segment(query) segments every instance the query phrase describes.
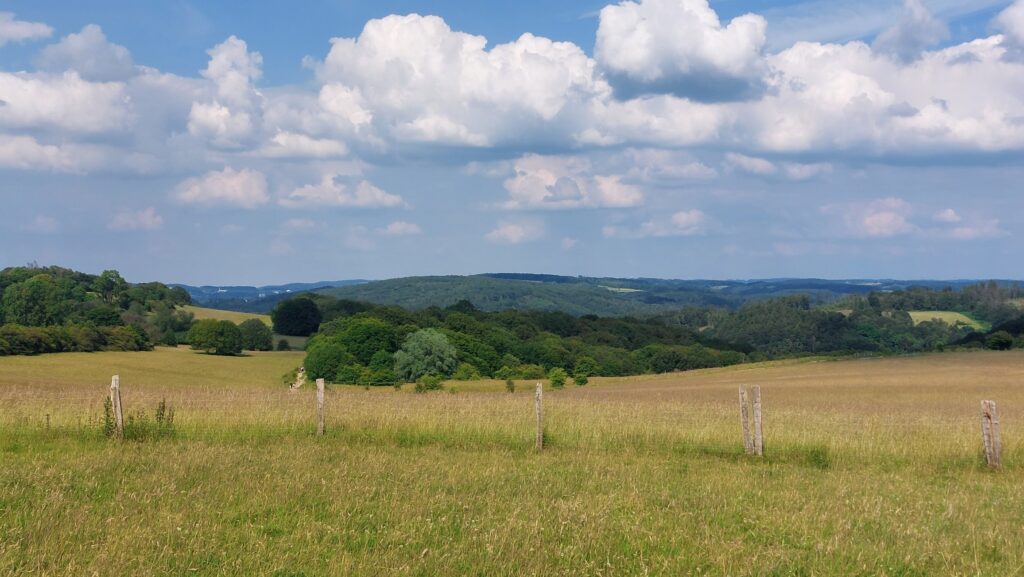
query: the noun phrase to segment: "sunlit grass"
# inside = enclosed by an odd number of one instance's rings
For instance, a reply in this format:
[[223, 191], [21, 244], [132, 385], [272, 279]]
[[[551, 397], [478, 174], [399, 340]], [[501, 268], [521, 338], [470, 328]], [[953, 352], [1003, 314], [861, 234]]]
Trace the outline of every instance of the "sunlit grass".
[[953, 311], [910, 311], [909, 313], [915, 325], [927, 321], [936, 320], [940, 320], [950, 325], [962, 324], [977, 330], [986, 330], [990, 327], [988, 324], [981, 322], [961, 313]]
[[211, 319], [216, 320], [228, 320], [237, 324], [253, 318], [260, 320], [268, 326], [272, 326], [270, 315], [207, 308], [190, 305], [181, 307], [186, 311], [193, 313], [195, 320]]
[[[776, 575], [1009, 575], [1024, 566], [1024, 465], [1020, 422], [1024, 422], [1024, 354], [987, 352], [846, 361], [812, 359], [657, 376], [592, 380], [590, 385], [545, 392], [547, 450], [533, 452], [533, 382], [518, 381], [516, 394], [507, 394], [503, 381], [450, 382], [447, 391], [422, 395], [386, 388], [334, 387], [327, 392], [327, 436], [316, 439], [313, 387], [289, 393], [279, 377], [302, 361], [301, 353], [267, 353], [238, 358], [210, 357], [182, 349], [161, 349], [151, 353], [113, 353], [1, 358], [0, 368], [0, 574], [116, 574], [305, 575], [344, 574], [614, 575], [645, 574]], [[101, 434], [102, 403], [112, 374], [120, 374], [126, 411], [150, 411], [165, 397], [176, 410], [176, 439], [142, 443], [107, 441]], [[736, 387], [761, 384], [765, 409], [766, 459], [742, 455]], [[1003, 427], [1005, 469], [987, 472], [980, 459], [979, 401], [996, 399]]]

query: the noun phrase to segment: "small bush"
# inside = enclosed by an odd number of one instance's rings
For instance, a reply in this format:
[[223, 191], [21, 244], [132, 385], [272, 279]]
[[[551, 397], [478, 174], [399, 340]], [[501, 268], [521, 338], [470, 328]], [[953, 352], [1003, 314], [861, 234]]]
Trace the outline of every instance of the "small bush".
[[[152, 421], [143, 409], [134, 414], [125, 415], [124, 422], [123, 438], [127, 440], [142, 441], [173, 438], [176, 432], [174, 422], [174, 409], [167, 404], [165, 400], [161, 400], [157, 406]], [[106, 437], [111, 438], [116, 437], [116, 420], [113, 413], [112, 402], [108, 396], [104, 402], [103, 432]]]
[[454, 380], [465, 381], [479, 380], [481, 377], [479, 370], [471, 364], [467, 363], [461, 363], [457, 368], [452, 377]]
[[568, 376], [565, 370], [559, 367], [555, 367], [549, 372], [548, 377], [552, 388], [556, 389], [560, 389], [564, 387]]
[[365, 369], [365, 368], [357, 364], [349, 364], [339, 367], [333, 381], [340, 384], [355, 384], [359, 383]]
[[421, 377], [416, 381], [415, 392], [422, 393], [429, 391], [438, 390], [443, 390], [443, 379], [440, 375], [429, 374]]
[[291, 345], [287, 339], [280, 339], [277, 344], [276, 349], [278, 351], [291, 351]]
[[505, 387], [506, 391], [510, 393], [514, 393], [516, 388], [514, 380], [508, 379], [505, 382]]
[[516, 376], [520, 379], [530, 380], [533, 379], [544, 379], [548, 375], [542, 366], [533, 364], [525, 364], [523, 365], [519, 365], [516, 369]]

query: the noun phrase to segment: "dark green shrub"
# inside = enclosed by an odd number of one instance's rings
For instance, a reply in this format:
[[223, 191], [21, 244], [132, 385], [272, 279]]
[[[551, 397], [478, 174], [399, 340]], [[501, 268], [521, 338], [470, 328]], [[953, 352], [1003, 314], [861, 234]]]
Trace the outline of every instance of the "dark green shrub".
[[1006, 331], [997, 331], [987, 337], [985, 341], [986, 347], [991, 350], [1008, 350], [1012, 348], [1014, 343], [1014, 340], [1012, 335]]

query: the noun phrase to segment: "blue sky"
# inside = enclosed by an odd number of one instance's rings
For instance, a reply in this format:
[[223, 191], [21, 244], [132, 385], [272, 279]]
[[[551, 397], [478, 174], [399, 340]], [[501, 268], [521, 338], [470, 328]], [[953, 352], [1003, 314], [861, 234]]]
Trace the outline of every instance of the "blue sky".
[[0, 11], [0, 267], [33, 261], [93, 271], [116, 267], [132, 281], [242, 284], [504, 271], [686, 278], [747, 278], [784, 276], [929, 278], [1020, 277], [1024, 132], [1024, 0], [782, 1], [647, 0], [628, 2], [499, 3], [314, 1], [297, 3], [12, 0]]

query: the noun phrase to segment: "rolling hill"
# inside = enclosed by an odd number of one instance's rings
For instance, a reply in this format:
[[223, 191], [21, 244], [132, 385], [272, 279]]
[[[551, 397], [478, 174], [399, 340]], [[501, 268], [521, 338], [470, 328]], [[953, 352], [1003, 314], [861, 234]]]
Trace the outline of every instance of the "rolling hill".
[[923, 286], [937, 289], [948, 286], [960, 288], [978, 281], [943, 281], [781, 279], [747, 280], [743, 281], [599, 278], [509, 273], [496, 273], [468, 276], [437, 276], [400, 278], [322, 289], [317, 292], [335, 297], [419, 309], [431, 306], [447, 306], [466, 299], [482, 310], [524, 309], [566, 312], [575, 315], [595, 314], [600, 316], [651, 315], [688, 306], [710, 306], [734, 308], [748, 301], [797, 294], [806, 294], [816, 301], [826, 303], [850, 294], [863, 294], [873, 291], [893, 291], [915, 286]]

